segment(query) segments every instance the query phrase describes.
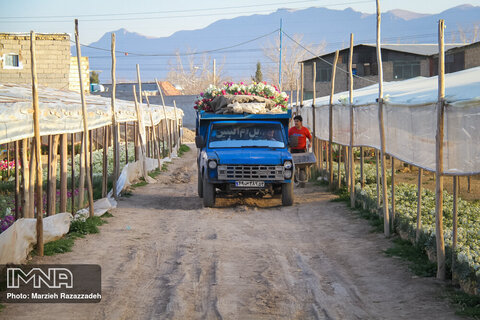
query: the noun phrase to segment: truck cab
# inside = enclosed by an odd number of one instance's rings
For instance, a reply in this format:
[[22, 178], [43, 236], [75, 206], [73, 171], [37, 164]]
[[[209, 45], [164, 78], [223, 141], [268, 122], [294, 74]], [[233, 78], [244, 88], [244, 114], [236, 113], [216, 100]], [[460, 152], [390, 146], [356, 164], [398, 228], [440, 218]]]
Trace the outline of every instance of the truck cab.
[[288, 206], [293, 205], [293, 181], [294, 167], [292, 156], [288, 150], [288, 126], [291, 115], [291, 109], [284, 113], [278, 114], [214, 114], [201, 111], [197, 113], [196, 143], [198, 150], [197, 164], [198, 170], [198, 195], [203, 198], [204, 205], [208, 207], [214, 206], [217, 193], [221, 192], [225, 194], [252, 194], [256, 195], [275, 194], [281, 194], [283, 205]]

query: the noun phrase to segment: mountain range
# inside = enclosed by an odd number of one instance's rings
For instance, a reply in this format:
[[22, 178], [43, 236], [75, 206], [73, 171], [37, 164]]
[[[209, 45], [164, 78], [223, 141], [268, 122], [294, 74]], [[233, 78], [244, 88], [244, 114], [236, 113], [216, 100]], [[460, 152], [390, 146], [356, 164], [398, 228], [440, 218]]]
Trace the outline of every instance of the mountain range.
[[[210, 51], [221, 48], [226, 49], [210, 52], [204, 56], [210, 61], [216, 58], [217, 66], [223, 66], [223, 74], [235, 80], [248, 79], [255, 73], [256, 64], [259, 60], [263, 66], [275, 66], [264, 55], [262, 48], [272, 46], [279, 37], [278, 30], [282, 19], [282, 29], [285, 33], [282, 42], [284, 48], [294, 44], [287, 36], [302, 35], [301, 43], [322, 45], [322, 50], [314, 54], [325, 53], [348, 46], [350, 33], [354, 33], [355, 43], [374, 43], [376, 32], [376, 15], [359, 12], [349, 8], [342, 10], [335, 10], [319, 7], [312, 7], [307, 9], [295, 10], [285, 8], [266, 15], [257, 14], [227, 19], [219, 20], [202, 29], [187, 31], [179, 31], [168, 37], [155, 38], [149, 37], [122, 29], [105, 33], [99, 40], [82, 49], [82, 55], [90, 57], [90, 70], [100, 71], [100, 80], [109, 84], [111, 61], [109, 51], [112, 32], [116, 34], [117, 66], [117, 80], [122, 81], [134, 81], [136, 77], [135, 65], [139, 63], [142, 74], [142, 80], [164, 79], [171, 65], [175, 63], [175, 52], [179, 53]], [[446, 42], [462, 42], [465, 36], [468, 42], [472, 40], [474, 31], [480, 24], [480, 7], [466, 4], [449, 9], [437, 14], [424, 14], [397, 9], [382, 14], [382, 43], [437, 43], [438, 19], [444, 19], [447, 27], [445, 31]], [[202, 55], [196, 55], [193, 63], [201, 66]], [[183, 58], [183, 63], [188, 63], [188, 58]], [[76, 54], [73, 46], [71, 54]], [[312, 57], [308, 54], [305, 59]]]

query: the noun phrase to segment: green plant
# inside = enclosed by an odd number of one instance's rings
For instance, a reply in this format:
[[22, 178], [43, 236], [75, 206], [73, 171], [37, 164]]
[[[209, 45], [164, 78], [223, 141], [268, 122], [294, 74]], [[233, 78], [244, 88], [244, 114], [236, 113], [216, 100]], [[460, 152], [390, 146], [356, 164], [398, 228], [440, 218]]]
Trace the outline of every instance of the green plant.
[[190, 151], [190, 147], [186, 146], [188, 145], [182, 144], [179, 149], [178, 152], [178, 156], [181, 157], [183, 156], [183, 154], [189, 151]]
[[93, 217], [89, 217], [85, 219], [80, 219], [74, 220], [72, 221], [70, 226], [69, 233], [71, 233], [83, 235], [97, 233], [99, 232], [98, 226], [108, 223], [100, 217], [94, 216]]
[[435, 263], [429, 261], [424, 249], [417, 246], [412, 245], [410, 241], [401, 239], [396, 237], [393, 241], [394, 246], [384, 251], [386, 255], [391, 257], [394, 256], [401, 258], [401, 259], [409, 262], [409, 268], [415, 275], [423, 277], [433, 277], [436, 273], [436, 269], [437, 267]]
[[151, 178], [155, 178], [157, 176], [162, 172], [161, 169], [157, 168], [156, 169], [148, 173], [148, 174]]
[[456, 289], [450, 286], [447, 290], [445, 297], [449, 299], [451, 303], [455, 306], [456, 314], [459, 315], [473, 318], [474, 319], [480, 319], [480, 297], [478, 296], [468, 294], [462, 291]]

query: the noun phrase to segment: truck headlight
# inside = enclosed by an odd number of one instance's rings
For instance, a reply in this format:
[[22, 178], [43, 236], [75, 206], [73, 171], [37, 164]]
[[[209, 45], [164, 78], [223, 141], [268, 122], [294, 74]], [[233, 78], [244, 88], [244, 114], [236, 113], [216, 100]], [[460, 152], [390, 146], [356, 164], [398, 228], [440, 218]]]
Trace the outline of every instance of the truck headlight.
[[284, 170], [284, 178], [289, 179], [293, 176], [292, 175], [293, 171], [291, 170]]
[[292, 162], [287, 160], [287, 161], [284, 162], [284, 168], [288, 170], [292, 169]]
[[214, 160], [209, 160], [208, 165], [209, 168], [211, 169], [215, 169], [217, 166], [217, 162]]

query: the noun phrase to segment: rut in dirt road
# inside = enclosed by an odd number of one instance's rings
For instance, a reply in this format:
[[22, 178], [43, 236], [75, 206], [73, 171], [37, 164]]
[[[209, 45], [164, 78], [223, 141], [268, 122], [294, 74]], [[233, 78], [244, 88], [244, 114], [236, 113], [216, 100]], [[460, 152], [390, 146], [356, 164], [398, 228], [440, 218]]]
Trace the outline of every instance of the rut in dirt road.
[[201, 199], [197, 197], [195, 151], [191, 150], [168, 166], [168, 172], [160, 174], [158, 183], [135, 189], [131, 198], [122, 198], [107, 224], [101, 227], [101, 232], [77, 241], [72, 252], [52, 257], [34, 258], [34, 263], [94, 263], [102, 266], [102, 301], [97, 304], [9, 304], [0, 315], [2, 319], [199, 319], [455, 319], [454, 311], [439, 297], [442, 287], [435, 279], [413, 278], [403, 263], [385, 256], [382, 251], [391, 245], [381, 234], [371, 234], [368, 224], [356, 216], [341, 203], [331, 202], [333, 196], [321, 187], [310, 185], [303, 189], [295, 190], [296, 201], [293, 207], [281, 207], [281, 199], [219, 199], [217, 208], [203, 208]]

